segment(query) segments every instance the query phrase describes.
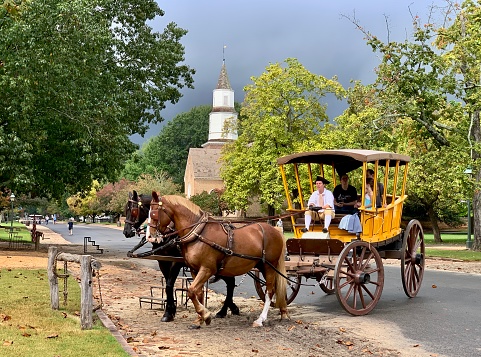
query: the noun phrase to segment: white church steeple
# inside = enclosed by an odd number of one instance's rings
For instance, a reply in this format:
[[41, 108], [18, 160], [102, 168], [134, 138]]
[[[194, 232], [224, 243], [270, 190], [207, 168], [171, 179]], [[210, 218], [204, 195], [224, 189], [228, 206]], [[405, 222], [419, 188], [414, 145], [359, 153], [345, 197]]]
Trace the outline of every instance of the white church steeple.
[[[227, 74], [225, 63], [225, 59], [224, 58], [216, 89], [213, 90], [213, 108], [209, 116], [209, 127], [208, 142], [202, 145], [203, 148], [216, 146], [217, 147], [221, 146], [225, 143], [231, 141], [236, 140], [238, 136], [235, 127], [238, 115], [234, 107], [234, 92], [231, 87]], [[226, 123], [229, 123], [229, 130], [226, 132]]]

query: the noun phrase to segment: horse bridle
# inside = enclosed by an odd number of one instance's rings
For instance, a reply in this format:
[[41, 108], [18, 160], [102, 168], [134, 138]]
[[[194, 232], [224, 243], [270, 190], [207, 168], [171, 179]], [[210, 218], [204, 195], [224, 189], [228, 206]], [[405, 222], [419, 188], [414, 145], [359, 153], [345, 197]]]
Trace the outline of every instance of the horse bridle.
[[[151, 221], [153, 220], [157, 222], [157, 224], [149, 223], [149, 227], [156, 229], [156, 236], [155, 238], [159, 237], [163, 240], [167, 236], [173, 235], [173, 233], [176, 233], [175, 228], [172, 227], [173, 222], [172, 218], [166, 210], [162, 203], [162, 197], [159, 197], [159, 202], [155, 202], [150, 204], [150, 217]], [[160, 214], [162, 210], [170, 220], [170, 223], [161, 231], [159, 230], [160, 218]]]
[[[141, 199], [140, 201], [140, 197], [139, 196], [136, 200], [129, 198], [128, 204], [129, 206], [131, 219], [129, 220], [126, 219], [125, 222], [131, 224], [132, 226], [136, 231], [138, 235], [140, 235], [142, 230], [140, 227], [139, 216], [141, 215], [139, 214], [141, 209], [144, 209], [145, 205], [143, 205]], [[134, 219], [136, 220], [132, 220], [132, 218]], [[135, 226], [138, 225], [138, 227]]]

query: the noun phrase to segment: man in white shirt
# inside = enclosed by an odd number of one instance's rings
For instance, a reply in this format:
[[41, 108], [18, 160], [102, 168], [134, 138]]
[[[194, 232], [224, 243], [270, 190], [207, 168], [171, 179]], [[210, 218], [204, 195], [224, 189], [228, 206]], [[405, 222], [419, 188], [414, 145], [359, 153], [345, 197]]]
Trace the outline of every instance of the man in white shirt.
[[332, 219], [335, 215], [334, 208], [334, 198], [333, 193], [325, 188], [325, 185], [329, 184], [330, 182], [321, 176], [317, 176], [315, 183], [317, 189], [312, 194], [309, 199], [308, 204], [308, 208], [315, 207], [319, 207], [318, 211], [309, 210], [305, 212], [305, 228], [302, 229], [302, 232], [308, 232], [310, 224], [312, 220], [312, 215], [315, 214], [321, 219], [324, 219], [324, 227], [323, 232], [327, 234], [330, 223]]

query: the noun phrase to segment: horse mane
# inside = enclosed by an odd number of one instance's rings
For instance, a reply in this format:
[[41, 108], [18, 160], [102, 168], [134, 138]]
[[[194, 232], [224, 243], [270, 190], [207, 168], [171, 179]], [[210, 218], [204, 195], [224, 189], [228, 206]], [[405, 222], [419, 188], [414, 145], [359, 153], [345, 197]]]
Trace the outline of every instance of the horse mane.
[[139, 194], [138, 197], [139, 197], [141, 202], [145, 205], [145, 204], [149, 204], [150, 205], [151, 200], [152, 202], [152, 196], [147, 194]]
[[184, 207], [189, 210], [192, 214], [198, 216], [202, 216], [203, 212], [199, 206], [198, 206], [188, 199], [181, 196], [173, 195], [172, 195], [161, 196], [163, 200], [167, 200], [170, 204], [175, 205], [179, 205]]

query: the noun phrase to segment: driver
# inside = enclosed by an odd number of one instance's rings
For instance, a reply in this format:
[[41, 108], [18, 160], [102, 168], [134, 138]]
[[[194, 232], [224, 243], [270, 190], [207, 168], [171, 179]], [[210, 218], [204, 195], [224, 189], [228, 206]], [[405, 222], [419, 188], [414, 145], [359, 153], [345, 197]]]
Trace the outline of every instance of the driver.
[[[312, 220], [312, 214], [316, 215], [320, 219], [324, 219], [324, 224], [323, 233], [327, 233], [330, 223], [332, 219], [335, 215], [334, 209], [334, 198], [333, 193], [325, 188], [325, 185], [329, 184], [330, 182], [321, 176], [317, 176], [315, 182], [317, 189], [313, 192], [308, 201], [309, 210], [305, 212], [305, 227], [300, 231], [305, 232], [309, 231], [309, 226]], [[311, 209], [316, 207], [319, 208], [317, 212]]]

